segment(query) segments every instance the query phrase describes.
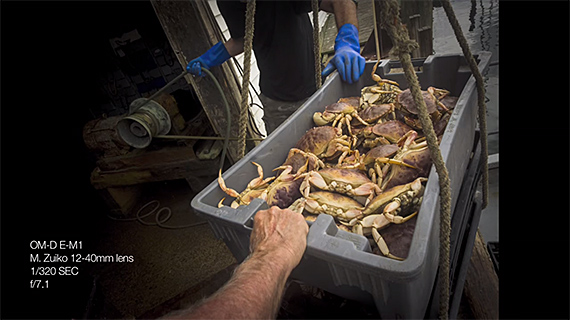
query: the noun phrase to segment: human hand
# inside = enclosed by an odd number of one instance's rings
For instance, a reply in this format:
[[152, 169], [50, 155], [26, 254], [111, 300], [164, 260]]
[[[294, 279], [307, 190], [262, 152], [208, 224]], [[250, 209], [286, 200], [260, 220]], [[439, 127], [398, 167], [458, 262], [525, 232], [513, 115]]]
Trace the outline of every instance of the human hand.
[[276, 263], [282, 263], [288, 271], [293, 270], [299, 263], [304, 253], [306, 246], [306, 240], [309, 229], [308, 225], [302, 214], [286, 209], [281, 209], [274, 206], [269, 209], [257, 212], [254, 219], [254, 225], [250, 240], [250, 250], [253, 256], [264, 256]]
[[342, 80], [351, 84], [358, 81], [364, 70], [365, 64], [365, 59], [360, 54], [360, 48], [358, 34], [358, 29], [353, 24], [347, 23], [340, 28], [335, 41], [335, 54], [329, 63], [322, 72], [322, 76], [325, 77], [337, 69]]
[[186, 68], [188, 72], [196, 76], [203, 76], [201, 68], [203, 67], [209, 70], [210, 68], [206, 62], [201, 58], [203, 57], [198, 57], [189, 62]]
[[186, 68], [188, 72], [194, 75], [199, 76], [203, 76], [201, 68], [209, 69], [212, 67], [220, 65], [226, 61], [231, 57], [222, 41], [220, 41], [201, 56], [190, 61]]

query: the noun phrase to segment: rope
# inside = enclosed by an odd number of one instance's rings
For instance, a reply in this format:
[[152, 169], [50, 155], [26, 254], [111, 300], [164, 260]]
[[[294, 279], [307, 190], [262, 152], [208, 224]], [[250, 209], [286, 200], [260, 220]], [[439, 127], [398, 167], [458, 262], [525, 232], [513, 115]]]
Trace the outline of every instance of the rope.
[[441, 319], [447, 319], [449, 314], [449, 276], [450, 264], [451, 198], [450, 181], [448, 172], [439, 149], [438, 141], [423, 98], [417, 76], [414, 70], [411, 60], [410, 52], [419, 46], [415, 41], [410, 40], [406, 29], [401, 23], [399, 9], [399, 5], [397, 0], [385, 0], [380, 2], [382, 17], [381, 21], [384, 27], [392, 39], [403, 68], [405, 76], [409, 84], [412, 95], [419, 110], [419, 117], [427, 142], [431, 157], [439, 177], [440, 193], [440, 250], [439, 265], [440, 303], [439, 314]]
[[488, 157], [487, 134], [486, 111], [484, 81], [476, 62], [470, 50], [461, 28], [449, 0], [443, 0], [442, 2], [444, 10], [452, 27], [473, 75], [476, 81], [478, 96], [478, 112], [481, 146], [481, 152], [480, 165], [482, 165], [483, 174], [482, 181], [483, 200], [482, 209], [486, 208], [488, 201]]
[[246, 8], [245, 30], [244, 41], [244, 70], [241, 91], [241, 104], [239, 122], [238, 158], [243, 158], [245, 154], [248, 113], [248, 95], [249, 93], [248, 86], [250, 78], [252, 45], [253, 43], [255, 7], [256, 3], [255, 0], [248, 0]]
[[321, 63], [320, 59], [321, 55], [320, 45], [319, 26], [319, 18], [318, 20], [319, 9], [318, 0], [312, 0], [313, 22], [313, 31], [314, 53], [315, 75], [316, 87], [317, 91], [321, 86], [322, 84], [321, 71]]

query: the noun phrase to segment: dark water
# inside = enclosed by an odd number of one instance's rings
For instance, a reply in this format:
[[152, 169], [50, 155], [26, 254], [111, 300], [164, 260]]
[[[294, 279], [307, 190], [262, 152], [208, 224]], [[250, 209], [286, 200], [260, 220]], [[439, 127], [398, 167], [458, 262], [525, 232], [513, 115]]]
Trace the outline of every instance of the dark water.
[[[491, 65], [484, 75], [486, 86], [487, 121], [489, 154], [499, 153], [499, 147], [498, 143], [499, 137], [499, 58], [499, 0], [456, 0], [451, 2], [458, 20], [472, 52], [475, 54], [479, 51], [488, 51], [492, 52]], [[442, 7], [434, 6], [433, 17], [434, 52], [439, 53], [461, 53], [462, 51], [456, 39], [454, 32]]]

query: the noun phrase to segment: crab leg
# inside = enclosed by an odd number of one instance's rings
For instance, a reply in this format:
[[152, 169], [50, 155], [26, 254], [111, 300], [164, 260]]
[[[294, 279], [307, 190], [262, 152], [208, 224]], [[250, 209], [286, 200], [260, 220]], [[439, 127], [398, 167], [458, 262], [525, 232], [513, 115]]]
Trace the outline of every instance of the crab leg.
[[443, 89], [439, 89], [434, 87], [430, 87], [426, 90], [429, 92], [437, 99], [440, 100], [444, 98], [449, 94], [450, 94], [450, 91]]
[[395, 164], [404, 166], [415, 169], [419, 169], [418, 168], [412, 165], [406, 163], [400, 160], [385, 158], [377, 158], [376, 157], [375, 162], [390, 164]]
[[264, 180], [263, 179], [263, 170], [262, 166], [257, 163], [252, 161], [252, 165], [253, 164], [258, 167], [257, 168], [258, 174], [260, 176], [251, 180], [247, 187], [249, 189], [253, 189], [262, 185], [274, 179], [275, 179], [275, 177], [271, 177]]
[[[415, 211], [415, 212], [405, 217], [395, 215], [391, 212], [385, 212], [384, 215], [388, 221], [392, 222], [390, 223], [401, 224], [405, 222], [406, 222], [418, 214], [418, 211]], [[391, 202], [386, 208], [392, 204]]]
[[229, 188], [225, 185], [225, 181], [223, 180], [222, 175], [221, 169], [220, 168], [219, 173], [218, 182], [220, 187], [224, 192], [230, 196], [235, 198], [239, 196], [239, 193], [233, 189]]
[[391, 84], [399, 87], [399, 85], [397, 82], [390, 80], [381, 78], [379, 75], [375, 74], [375, 69], [372, 75], [372, 79], [378, 83], [378, 84], [385, 83]]
[[[377, 180], [377, 185], [382, 185], [384, 174], [382, 171], [380, 164], [380, 162], [376, 162], [375, 160], [374, 169], [371, 168], [372, 171], [376, 180]], [[377, 174], [377, 177], [376, 179], [376, 173]]]
[[354, 113], [353, 116], [362, 124], [366, 126], [369, 126], [370, 124], [364, 120], [356, 113]]
[[369, 183], [361, 185], [357, 188], [350, 190], [349, 194], [356, 196], [364, 196], [368, 195], [367, 199], [365, 203], [365, 206], [373, 199], [375, 195], [380, 193], [381, 191], [378, 185], [374, 183]]
[[403, 261], [404, 259], [393, 255], [391, 254], [387, 245], [383, 238], [380, 234], [376, 228], [372, 228], [372, 233], [374, 240], [378, 246], [382, 254], [390, 258], [392, 258], [396, 260]]
[[[332, 127], [335, 127], [339, 121], [343, 118], [343, 114], [341, 113], [342, 114], [338, 114], [334, 119], [333, 124], [332, 122]], [[340, 129], [340, 124], [339, 127]]]

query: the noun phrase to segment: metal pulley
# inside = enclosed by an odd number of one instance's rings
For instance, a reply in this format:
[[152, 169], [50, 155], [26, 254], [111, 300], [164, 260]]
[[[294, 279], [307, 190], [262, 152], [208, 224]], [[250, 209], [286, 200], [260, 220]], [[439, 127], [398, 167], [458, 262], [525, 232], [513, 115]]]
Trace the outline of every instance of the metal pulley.
[[116, 128], [118, 134], [124, 142], [133, 147], [138, 148], [143, 148], [147, 147], [155, 136], [167, 134], [171, 128], [171, 122], [170, 117], [166, 110], [159, 104], [152, 100], [144, 98], [140, 98], [133, 101], [129, 107], [129, 114], [119, 121]]

